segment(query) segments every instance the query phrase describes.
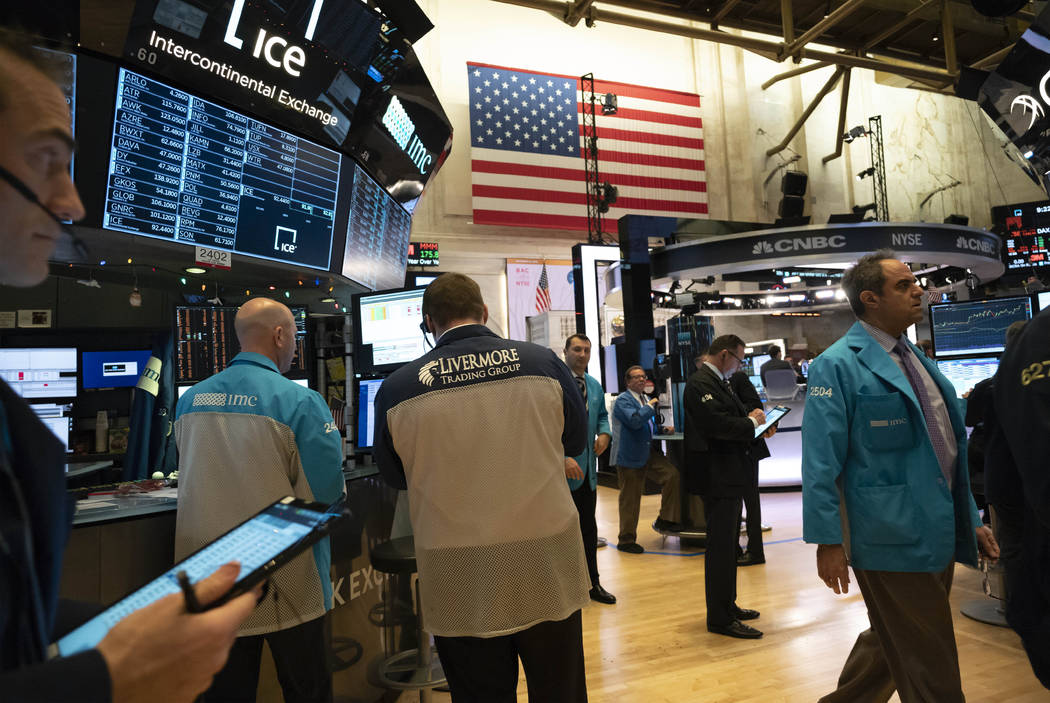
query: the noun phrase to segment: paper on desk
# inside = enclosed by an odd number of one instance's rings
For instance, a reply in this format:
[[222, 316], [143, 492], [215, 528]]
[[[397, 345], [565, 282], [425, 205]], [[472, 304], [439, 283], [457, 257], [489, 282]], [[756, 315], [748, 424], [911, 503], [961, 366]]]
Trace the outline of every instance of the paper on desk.
[[178, 495], [178, 487], [168, 487], [149, 492], [141, 495], [145, 497], [163, 499], [177, 499]]
[[109, 507], [115, 507], [116, 503], [109, 499], [87, 498], [76, 503], [76, 507], [77, 511], [90, 510]]

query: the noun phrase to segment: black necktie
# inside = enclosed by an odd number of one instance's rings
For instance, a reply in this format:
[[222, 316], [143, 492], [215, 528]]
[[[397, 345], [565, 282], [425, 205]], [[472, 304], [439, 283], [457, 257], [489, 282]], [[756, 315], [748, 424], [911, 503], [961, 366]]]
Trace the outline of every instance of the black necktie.
[[578, 387], [586, 405], [587, 399], [587, 390], [585, 380], [579, 376], [575, 376], [575, 380]]

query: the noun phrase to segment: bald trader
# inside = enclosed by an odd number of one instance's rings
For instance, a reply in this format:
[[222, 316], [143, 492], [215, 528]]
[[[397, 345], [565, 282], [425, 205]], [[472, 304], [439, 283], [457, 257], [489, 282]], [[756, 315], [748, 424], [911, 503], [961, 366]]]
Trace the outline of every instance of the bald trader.
[[[166, 701], [189, 703], [206, 687], [225, 661], [238, 625], [253, 609], [259, 592], [244, 595], [204, 614], [188, 614], [181, 594], [169, 596], [122, 619], [95, 648], [73, 656], [46, 659], [46, 645], [76, 625], [71, 605], [58, 599], [63, 554], [70, 533], [72, 512], [65, 489], [63, 448], [20, 397], [0, 379], [0, 692], [0, 699], [16, 701], [111, 701], [121, 703], [154, 701], [161, 691]], [[63, 235], [56, 219], [77, 221], [86, 214], [70, 177], [69, 165], [73, 147], [70, 114], [62, 93], [29, 47], [28, 39], [0, 26], [0, 250], [0, 297], [8, 294], [4, 287], [30, 287], [44, 282], [56, 244]], [[240, 568], [232, 563], [196, 585], [197, 598], [206, 604], [230, 590]]]
[[[183, 558], [284, 495], [330, 504], [344, 495], [341, 439], [327, 405], [319, 394], [282, 376], [290, 369], [296, 353], [296, 327], [293, 315], [284, 304], [258, 297], [244, 303], [236, 313], [235, 329], [241, 349], [225, 370], [196, 385], [177, 402], [175, 430], [179, 456], [179, 494], [176, 530], [176, 559]], [[226, 665], [202, 699], [206, 701], [255, 701], [263, 641], [269, 645], [286, 701], [332, 701], [332, 687], [324, 631], [324, 616], [332, 607], [329, 545], [327, 538], [286, 565], [272, 577], [269, 592], [242, 628]]]

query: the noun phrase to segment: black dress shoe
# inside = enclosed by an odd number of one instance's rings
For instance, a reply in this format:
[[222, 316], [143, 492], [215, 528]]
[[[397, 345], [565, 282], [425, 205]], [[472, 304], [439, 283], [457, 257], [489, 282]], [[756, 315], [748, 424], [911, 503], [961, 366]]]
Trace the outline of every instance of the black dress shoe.
[[639, 554], [644, 553], [644, 549], [641, 545], [631, 542], [633, 543], [621, 543], [617, 544], [617, 549], [620, 551], [633, 554]]
[[734, 607], [733, 614], [736, 619], [740, 621], [752, 620], [760, 617], [759, 611], [751, 609], [747, 609], [736, 607]]
[[737, 558], [737, 565], [741, 567], [766, 563], [764, 557], [757, 557], [747, 552]]
[[616, 604], [616, 597], [603, 588], [600, 584], [597, 584], [590, 589], [589, 594], [591, 600], [604, 604]]
[[681, 532], [681, 524], [659, 518], [657, 518], [652, 525], [654, 530], [660, 532]]
[[763, 636], [762, 632], [741, 622], [737, 619], [725, 626], [714, 626], [708, 625], [708, 631], [717, 634], [744, 639], [757, 639]]

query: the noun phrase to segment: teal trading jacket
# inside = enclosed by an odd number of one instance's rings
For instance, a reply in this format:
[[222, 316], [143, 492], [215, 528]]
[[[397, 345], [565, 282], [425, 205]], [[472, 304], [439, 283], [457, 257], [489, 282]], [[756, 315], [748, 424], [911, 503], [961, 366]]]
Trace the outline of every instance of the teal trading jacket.
[[[587, 390], [587, 441], [584, 451], [574, 458], [579, 465], [584, 471], [591, 488], [596, 490], [597, 484], [596, 469], [597, 457], [594, 452], [594, 441], [598, 434], [607, 434], [611, 436], [611, 429], [605, 401], [604, 390], [598, 381], [588, 374], [584, 374]], [[575, 490], [583, 485], [583, 479], [577, 479], [567, 478], [570, 490]]]
[[[975, 566], [978, 562], [975, 530], [981, 522], [968, 484], [965, 425], [954, 387], [922, 353], [915, 354], [942, 391], [958, 447], [953, 490], [948, 490], [926, 428], [921, 408], [906, 377], [890, 356], [859, 322], [810, 365], [807, 398], [802, 428], [803, 540], [819, 544], [849, 544], [850, 564], [858, 569], [912, 572], [942, 572], [953, 560]], [[840, 511], [840, 485], [848, 518], [849, 540], [844, 540]]]
[[[272, 360], [260, 354], [242, 352], [221, 372], [192, 387], [177, 403], [175, 429], [179, 458], [179, 487], [175, 548], [175, 559], [183, 558], [286, 494], [331, 505], [344, 493], [341, 438], [328, 407], [320, 395], [283, 377]], [[332, 608], [329, 543], [327, 537], [277, 571], [271, 578], [269, 594], [242, 626], [239, 635], [255, 635], [281, 630], [316, 619]]]

